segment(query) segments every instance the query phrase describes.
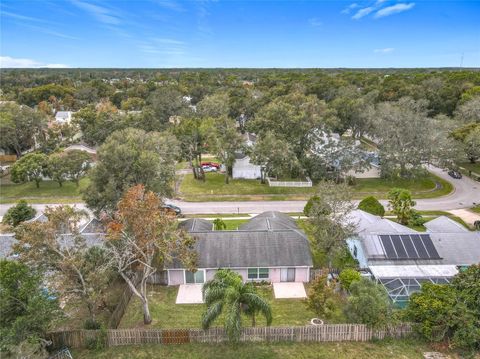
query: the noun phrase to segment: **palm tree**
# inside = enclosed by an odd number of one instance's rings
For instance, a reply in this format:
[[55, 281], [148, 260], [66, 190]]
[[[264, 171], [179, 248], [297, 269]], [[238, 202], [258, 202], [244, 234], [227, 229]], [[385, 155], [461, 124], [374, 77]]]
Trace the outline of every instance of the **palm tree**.
[[252, 318], [252, 325], [255, 326], [255, 320], [258, 313], [262, 314], [266, 319], [268, 326], [272, 321], [272, 315], [269, 303], [263, 298], [256, 293], [256, 290], [252, 283], [243, 283], [242, 277], [229, 269], [219, 269], [211, 281], [206, 282], [203, 288], [203, 294], [207, 308], [202, 317], [202, 327], [207, 330], [211, 325], [221, 314], [224, 310], [225, 318], [224, 326], [231, 341], [235, 342], [239, 340], [241, 329], [241, 315], [244, 314]]

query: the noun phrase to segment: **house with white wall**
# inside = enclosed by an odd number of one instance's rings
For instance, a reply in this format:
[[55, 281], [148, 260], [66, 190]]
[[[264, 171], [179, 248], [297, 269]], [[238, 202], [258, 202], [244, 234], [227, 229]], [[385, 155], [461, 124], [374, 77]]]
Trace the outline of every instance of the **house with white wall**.
[[[261, 179], [261, 166], [251, 163], [250, 157], [243, 152], [240, 151], [235, 154], [235, 161], [232, 168], [232, 178], [237, 179]], [[246, 147], [251, 147], [255, 144], [256, 140], [256, 135], [248, 132], [243, 135], [244, 137], [244, 142]]]
[[197, 272], [191, 272], [182, 266], [180, 262], [175, 260], [166, 266], [168, 274], [168, 285], [197, 284], [202, 284], [213, 278], [218, 269], [227, 268], [232, 270], [241, 275], [244, 281], [265, 281], [273, 283], [284, 282], [308, 282], [313, 264], [308, 241], [306, 236], [296, 225], [295, 221], [287, 215], [277, 212], [264, 212], [241, 226], [237, 230], [213, 231], [211, 222], [199, 219], [190, 219], [181, 223], [180, 227], [185, 229], [196, 239], [195, 248], [197, 255]]

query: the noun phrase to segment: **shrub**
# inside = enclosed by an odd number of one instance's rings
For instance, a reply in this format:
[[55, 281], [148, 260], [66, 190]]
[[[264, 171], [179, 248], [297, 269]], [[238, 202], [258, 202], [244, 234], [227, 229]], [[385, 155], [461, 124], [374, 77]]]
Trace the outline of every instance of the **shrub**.
[[84, 329], [91, 330], [95, 330], [100, 329], [101, 326], [99, 322], [94, 319], [90, 318], [88, 318], [84, 323]]
[[312, 282], [308, 291], [308, 296], [306, 302], [307, 307], [315, 313], [320, 319], [329, 319], [335, 316], [337, 311], [339, 310], [339, 304], [341, 300], [340, 296], [335, 291], [335, 285], [332, 283], [328, 284], [327, 275], [325, 274], [319, 276]]
[[357, 270], [349, 268], [347, 268], [341, 272], [339, 276], [340, 282], [343, 288], [348, 291], [349, 290], [352, 283], [361, 279], [361, 275], [360, 274]]
[[19, 200], [18, 204], [8, 209], [2, 220], [3, 223], [8, 224], [15, 227], [22, 222], [33, 219], [37, 211], [24, 200]]
[[415, 226], [422, 226], [426, 221], [416, 210], [412, 210], [411, 215], [409, 220], [409, 224]]
[[216, 218], [213, 222], [214, 226], [214, 230], [225, 230], [226, 228], [226, 223], [220, 218]]
[[368, 196], [361, 201], [358, 206], [358, 209], [362, 210], [371, 214], [376, 215], [383, 217], [385, 213], [385, 209], [381, 203], [373, 196]]
[[303, 211], [306, 217], [312, 215], [312, 211], [315, 209], [316, 213], [320, 213], [325, 215], [329, 215], [331, 212], [331, 208], [329, 208], [327, 203], [321, 199], [318, 195], [313, 195], [307, 202], [305, 206]]

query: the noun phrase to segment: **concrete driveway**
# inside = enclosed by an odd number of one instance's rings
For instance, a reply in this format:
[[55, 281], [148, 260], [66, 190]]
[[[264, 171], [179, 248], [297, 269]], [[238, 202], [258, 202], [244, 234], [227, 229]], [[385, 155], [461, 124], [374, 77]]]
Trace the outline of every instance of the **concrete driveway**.
[[307, 297], [303, 282], [281, 282], [279, 283], [273, 283], [274, 295], [276, 299], [280, 299], [305, 298]]
[[176, 304], [202, 304], [203, 302], [202, 290], [203, 284], [185, 284], [179, 286], [178, 292], [176, 300]]

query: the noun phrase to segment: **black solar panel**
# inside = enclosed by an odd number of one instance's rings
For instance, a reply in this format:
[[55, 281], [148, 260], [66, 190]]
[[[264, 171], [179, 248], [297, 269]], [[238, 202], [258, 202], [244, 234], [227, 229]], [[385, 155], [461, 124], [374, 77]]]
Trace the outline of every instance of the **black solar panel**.
[[441, 259], [436, 250], [429, 235], [425, 234], [419, 235], [411, 234], [413, 235], [380, 235], [380, 237], [387, 259]]

